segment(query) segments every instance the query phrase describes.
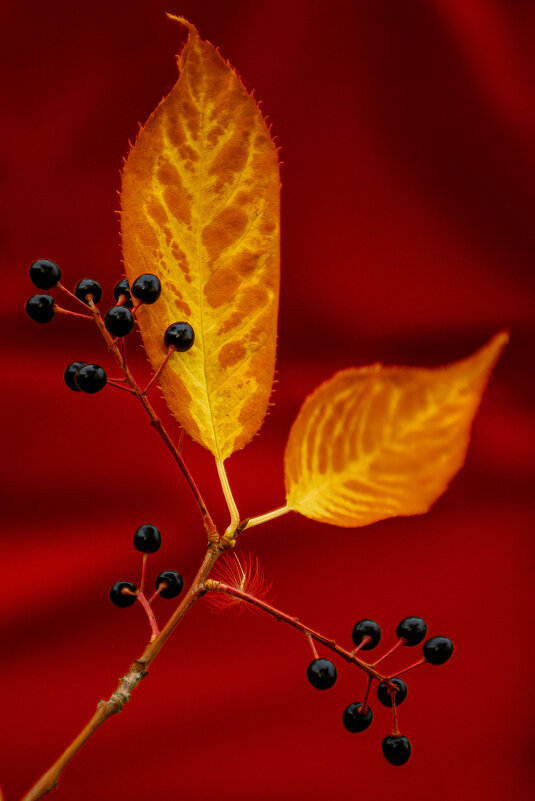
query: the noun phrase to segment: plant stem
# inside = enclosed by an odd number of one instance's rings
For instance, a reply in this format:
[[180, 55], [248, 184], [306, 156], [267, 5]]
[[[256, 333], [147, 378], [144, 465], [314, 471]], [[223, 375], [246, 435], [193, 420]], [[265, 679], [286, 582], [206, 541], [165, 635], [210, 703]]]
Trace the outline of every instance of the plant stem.
[[215, 543], [209, 543], [207, 552], [199, 569], [185, 596], [162, 630], [147, 646], [141, 656], [132, 663], [126, 675], [121, 678], [115, 692], [105, 701], [100, 701], [94, 714], [86, 725], [74, 739], [57, 760], [20, 801], [36, 801], [56, 788], [59, 778], [65, 767], [80, 749], [109, 717], [120, 712], [130, 698], [132, 692], [147, 674], [148, 668], [172, 633], [175, 628], [198, 598], [204, 593], [204, 583], [213, 565], [224, 549]]
[[141, 394], [146, 395], [148, 391], [159, 376], [172, 355], [175, 351], [174, 346], [170, 346], [168, 350], [167, 354], [162, 362], [158, 368], [154, 373], [148, 384]]
[[184, 476], [188, 485], [194, 496], [200, 510], [209, 541], [218, 541], [218, 535], [217, 530], [200, 492], [191, 474], [180, 453], [173, 443], [168, 433], [141, 389], [133, 377], [115, 342], [106, 329], [99, 310], [89, 297], [89, 303], [96, 323], [110, 351], [123, 374], [127, 383], [145, 410], [150, 419], [150, 423], [158, 433], [168, 448]]
[[234, 539], [235, 533], [240, 523], [240, 516], [230, 486], [224, 465], [224, 461], [220, 459], [216, 458], [216, 463], [218, 474], [223, 492], [229, 511], [231, 518], [230, 523], [225, 533], [224, 538], [230, 541]]
[[159, 630], [155, 616], [149, 602], [143, 592], [140, 590], [136, 593], [137, 599], [143, 608], [148, 619], [151, 627], [151, 643], [158, 636]]
[[247, 520], [245, 525], [241, 527], [241, 531], [248, 529], [281, 516], [293, 510], [287, 504], [285, 506], [276, 509], [262, 515], [250, 518]]
[[416, 668], [422, 665], [427, 663], [427, 661], [424, 657], [414, 663], [403, 669], [391, 674], [386, 678], [389, 680]]
[[400, 638], [391, 648], [373, 663], [374, 667], [375, 666], [380, 663], [393, 653], [400, 647], [404, 645], [406, 641], [404, 638]]
[[300, 622], [298, 618], [290, 616], [279, 609], [247, 593], [223, 583], [209, 579], [205, 583], [205, 589], [209, 591], [223, 592], [240, 599], [262, 610], [273, 617], [278, 621], [286, 623], [336, 653], [347, 662], [354, 664], [361, 669], [370, 677], [384, 682], [387, 678], [381, 674], [371, 665], [361, 660], [329, 638]]

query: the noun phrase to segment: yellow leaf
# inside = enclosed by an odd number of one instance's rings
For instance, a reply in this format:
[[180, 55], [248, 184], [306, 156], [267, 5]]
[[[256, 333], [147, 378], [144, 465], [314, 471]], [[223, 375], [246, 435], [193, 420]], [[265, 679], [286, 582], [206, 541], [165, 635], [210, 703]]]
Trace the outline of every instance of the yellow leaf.
[[508, 334], [501, 332], [472, 356], [444, 367], [430, 369], [376, 365], [340, 371], [316, 389], [305, 401], [291, 429], [285, 453], [285, 479], [288, 505], [296, 511], [316, 520], [346, 527], [361, 526], [392, 516], [422, 514], [439, 498], [463, 463], [469, 442], [471, 425], [492, 369], [508, 340]]
[[173, 354], [159, 380], [166, 402], [186, 432], [221, 460], [246, 444], [258, 430], [264, 418], [272, 387], [275, 359], [279, 279], [279, 205], [280, 183], [277, 151], [254, 98], [248, 94], [237, 74], [210, 43], [201, 40], [195, 28], [182, 18], [173, 17], [188, 27], [188, 39], [178, 59], [179, 80], [142, 128], [126, 162], [122, 177], [121, 226], [125, 272], [131, 284], [140, 274], [155, 273], [162, 282], [162, 296], [154, 305], [140, 305], [137, 316], [146, 352], [155, 370], [166, 355], [163, 332], [173, 322], [188, 321], [195, 330], [195, 344], [189, 352]]

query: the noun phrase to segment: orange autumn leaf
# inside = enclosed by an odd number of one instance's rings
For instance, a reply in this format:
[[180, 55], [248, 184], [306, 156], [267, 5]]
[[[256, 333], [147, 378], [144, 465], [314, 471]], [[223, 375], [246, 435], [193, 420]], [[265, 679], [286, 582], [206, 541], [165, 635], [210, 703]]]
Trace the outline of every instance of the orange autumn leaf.
[[195, 343], [189, 352], [173, 354], [158, 379], [168, 406], [188, 434], [222, 460], [251, 440], [263, 422], [272, 388], [275, 359], [279, 280], [279, 167], [276, 146], [254, 99], [245, 89], [238, 75], [209, 42], [202, 41], [194, 27], [181, 17], [173, 17], [188, 28], [188, 39], [178, 59], [179, 80], [142, 128], [126, 162], [122, 177], [121, 204], [121, 233], [126, 275], [131, 284], [140, 274], [153, 273], [161, 279], [162, 296], [154, 305], [141, 305], [136, 313], [145, 348], [155, 370], [165, 357], [164, 332], [173, 322], [188, 321], [195, 331]]
[[508, 334], [501, 332], [472, 356], [444, 367], [425, 369], [421, 368], [372, 366], [342, 370], [317, 388], [305, 401], [291, 429], [285, 453], [285, 477], [287, 501], [290, 508], [316, 520], [346, 527], [363, 526], [392, 516], [422, 514], [439, 498], [464, 462], [472, 423], [491, 372], [508, 340]]

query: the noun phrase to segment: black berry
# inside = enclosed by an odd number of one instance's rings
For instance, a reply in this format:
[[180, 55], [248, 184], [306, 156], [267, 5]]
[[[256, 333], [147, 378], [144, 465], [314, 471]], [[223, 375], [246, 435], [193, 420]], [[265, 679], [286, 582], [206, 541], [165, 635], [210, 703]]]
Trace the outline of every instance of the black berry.
[[131, 288], [131, 294], [139, 300], [146, 304], [152, 304], [157, 301], [161, 293], [161, 284], [159, 279], [154, 274], [143, 274], [135, 280]]
[[155, 582], [155, 589], [158, 590], [162, 584], [168, 585], [160, 589], [160, 596], [167, 599], [170, 599], [178, 596], [183, 588], [184, 582], [182, 577], [177, 571], [165, 571], [160, 573]]
[[61, 277], [61, 271], [58, 265], [52, 261], [44, 259], [39, 259], [31, 264], [29, 271], [30, 279], [35, 286], [40, 289], [46, 290], [56, 286]]
[[92, 279], [82, 279], [77, 284], [75, 288], [74, 293], [77, 297], [88, 305], [88, 296], [91, 295], [94, 303], [98, 304], [102, 296], [102, 289], [99, 283]]
[[357, 622], [353, 628], [352, 637], [354, 644], [358, 647], [365, 636], [372, 638], [359, 650], [368, 650], [372, 649], [378, 645], [381, 639], [381, 630], [379, 626], [374, 620], [364, 619]]
[[[406, 683], [400, 678], [392, 678], [389, 683], [397, 688], [394, 695], [396, 706], [401, 705], [405, 700], [407, 698], [408, 690]], [[388, 686], [386, 682], [381, 682], [377, 688], [377, 696], [379, 701], [383, 706], [392, 707], [392, 699], [390, 694], [388, 691]]]
[[335, 683], [337, 679], [337, 671], [335, 665], [329, 660], [321, 658], [317, 658], [308, 665], [306, 674], [307, 678], [311, 685], [317, 689], [324, 690], [331, 688]]
[[347, 706], [343, 713], [343, 723], [346, 729], [352, 733], [356, 733], [364, 731], [371, 725], [373, 718], [373, 714], [370, 707], [366, 706], [363, 712], [361, 712], [362, 704], [360, 701]]
[[[136, 587], [132, 582], [126, 581], [118, 581], [110, 589], [109, 597], [113, 604], [121, 608], [125, 608], [134, 604], [136, 600], [136, 595], [131, 593], [136, 593]], [[125, 590], [131, 591], [128, 593], [122, 592]]]
[[29, 298], [25, 306], [26, 313], [33, 321], [40, 323], [46, 323], [52, 320], [55, 317], [54, 300], [51, 296], [44, 294], [38, 294]]
[[190, 324], [186, 322], [177, 322], [170, 325], [166, 330], [164, 336], [164, 341], [167, 346], [173, 346], [177, 351], [184, 352], [190, 349], [194, 343], [195, 337], [194, 331]]
[[389, 735], [383, 739], [382, 746], [383, 754], [385, 758], [391, 765], [398, 766], [405, 764], [410, 758], [412, 749], [411, 744], [408, 738], [402, 735]]
[[147, 524], [139, 527], [136, 531], [133, 538], [133, 543], [136, 550], [145, 553], [154, 553], [160, 548], [162, 540], [160, 532], [158, 528], [152, 525]]
[[453, 642], [448, 637], [442, 636], [436, 636], [426, 641], [423, 646], [423, 654], [427, 662], [433, 665], [442, 665], [452, 656], [454, 648]]
[[427, 626], [424, 620], [419, 617], [407, 617], [400, 622], [396, 629], [396, 634], [400, 639], [403, 638], [407, 646], [413, 647], [421, 643], [424, 639], [427, 633]]
[[64, 373], [64, 381], [67, 387], [73, 391], [77, 392], [81, 391], [75, 383], [75, 376], [78, 370], [82, 367], [86, 365], [86, 363], [82, 361], [76, 361], [71, 363], [65, 368]]
[[106, 313], [104, 321], [107, 330], [113, 337], [123, 337], [130, 333], [134, 326], [134, 319], [131, 311], [123, 305], [119, 305], [110, 308]]
[[113, 290], [113, 296], [118, 303], [121, 296], [125, 296], [127, 299], [121, 304], [128, 308], [132, 308], [133, 304], [132, 303], [130, 289], [129, 284], [127, 279], [123, 279], [116, 284]]
[[74, 376], [74, 382], [77, 388], [81, 391], [88, 394], [95, 394], [104, 388], [107, 382], [107, 377], [103, 368], [94, 364], [86, 364], [78, 369]]

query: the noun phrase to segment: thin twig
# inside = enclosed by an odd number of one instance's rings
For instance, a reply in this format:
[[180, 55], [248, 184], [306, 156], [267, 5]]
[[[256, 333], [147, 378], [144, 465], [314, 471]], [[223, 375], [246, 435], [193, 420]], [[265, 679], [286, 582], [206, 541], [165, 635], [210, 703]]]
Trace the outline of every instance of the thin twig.
[[224, 549], [215, 543], [209, 543], [208, 550], [198, 571], [187, 593], [160, 633], [150, 642], [141, 656], [132, 663], [126, 675], [121, 678], [116, 690], [107, 701], [100, 701], [94, 714], [89, 721], [56, 761], [20, 801], [37, 801], [56, 788], [60, 776], [66, 766], [80, 749], [109, 717], [120, 712], [130, 698], [132, 692], [147, 674], [148, 668], [176, 627], [195, 602], [204, 592], [204, 583], [213, 565]]
[[59, 281], [56, 285], [57, 288], [62, 291], [78, 304], [83, 306], [87, 312], [88, 308], [88, 304], [84, 301], [77, 297], [74, 293], [69, 290]]
[[367, 675], [380, 681], [385, 681], [385, 677], [375, 670], [373, 666], [361, 660], [329, 638], [302, 623], [298, 618], [290, 616], [279, 609], [251, 595], [228, 585], [208, 578], [204, 585], [207, 591], [223, 592], [240, 599], [264, 611], [280, 622], [284, 622], [325, 646], [327, 648], [336, 653], [344, 660], [355, 665], [364, 671]]
[[148, 391], [154, 383], [158, 378], [171, 356], [175, 350], [174, 346], [170, 346], [168, 350], [167, 354], [162, 362], [158, 368], [154, 373], [149, 382], [143, 391], [142, 395], [146, 395]]
[[140, 589], [136, 594], [137, 598], [144, 610], [146, 614], [150, 624], [151, 628], [151, 642], [155, 640], [159, 633], [159, 629], [153, 610], [152, 610], [149, 602], [144, 594]]
[[184, 476], [195, 498], [200, 510], [209, 541], [218, 541], [218, 535], [217, 530], [201, 494], [187, 466], [168, 433], [141, 389], [132, 375], [115, 342], [106, 329], [98, 308], [89, 297], [89, 304], [98, 327], [108, 346], [110, 352], [123, 373], [127, 383], [145, 410], [150, 419], [150, 423], [158, 433], [168, 448]]
[[56, 303], [54, 303], [54, 312], [69, 316], [84, 319], [91, 320], [94, 318], [89, 314], [83, 314], [65, 309], [61, 307]]
[[391, 679], [407, 672], [427, 663], [427, 661], [424, 657], [419, 660], [413, 663], [407, 667], [392, 674], [387, 677], [387, 680], [391, 680]]
[[367, 686], [362, 704], [359, 710], [360, 713], [364, 715], [366, 712], [367, 703], [372, 683], [373, 677], [369, 675]]
[[405, 638], [400, 638], [389, 650], [376, 660], [373, 664], [375, 666], [380, 663], [384, 660], [400, 647], [404, 645], [406, 642]]

